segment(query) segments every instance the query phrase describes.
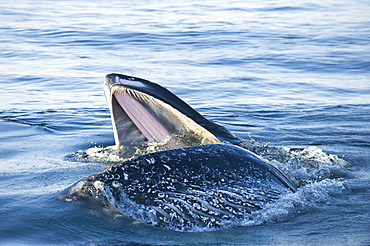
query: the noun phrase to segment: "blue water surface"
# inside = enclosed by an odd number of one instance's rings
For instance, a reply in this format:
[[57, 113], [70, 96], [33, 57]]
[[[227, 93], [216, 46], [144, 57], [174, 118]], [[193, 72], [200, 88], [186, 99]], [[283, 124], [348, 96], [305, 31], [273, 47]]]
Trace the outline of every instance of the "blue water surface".
[[[370, 245], [370, 239], [370, 161], [370, 3], [364, 0], [292, 1], [222, 1], [218, 0], [188, 1], [143, 0], [135, 1], [41, 1], [25, 0], [15, 1], [2, 0], [0, 4], [0, 176], [0, 245]], [[293, 208], [279, 209], [256, 224], [213, 231], [177, 232], [139, 224], [125, 217], [116, 218], [104, 212], [103, 208], [93, 204], [72, 204], [58, 198], [63, 191], [80, 179], [104, 169], [105, 163], [74, 161], [67, 157], [72, 153], [94, 147], [105, 147], [114, 144], [110, 117], [103, 93], [102, 84], [105, 75], [113, 71], [150, 80], [166, 87], [208, 118], [224, 126], [241, 138], [283, 148], [304, 148], [313, 146], [344, 159], [347, 164], [339, 173], [332, 173], [332, 177], [319, 178], [301, 189], [303, 196], [284, 204]]]

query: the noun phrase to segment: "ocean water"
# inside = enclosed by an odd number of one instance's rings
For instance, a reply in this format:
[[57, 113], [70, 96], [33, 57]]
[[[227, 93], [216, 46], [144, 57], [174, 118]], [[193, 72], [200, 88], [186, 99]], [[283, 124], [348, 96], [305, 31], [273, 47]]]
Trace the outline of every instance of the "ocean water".
[[[0, 245], [370, 245], [370, 3], [364, 0], [292, 1], [222, 1], [218, 0], [190, 1], [139, 0], [134, 2], [81, 0], [73, 1], [13, 1], [1, 0], [0, 8]], [[165, 86], [206, 117], [224, 126], [245, 141], [245, 145], [286, 171], [299, 185], [298, 192], [269, 207], [266, 213], [258, 214], [253, 223], [210, 231], [180, 232], [143, 225], [124, 217], [114, 217], [95, 204], [75, 204], [59, 199], [60, 194], [80, 179], [103, 170], [106, 165], [104, 157], [80, 160], [70, 157], [75, 153], [88, 151], [96, 153], [114, 143], [110, 117], [103, 93], [102, 84], [105, 75], [114, 72], [144, 78]], [[284, 151], [294, 152], [298, 158], [288, 157]]]

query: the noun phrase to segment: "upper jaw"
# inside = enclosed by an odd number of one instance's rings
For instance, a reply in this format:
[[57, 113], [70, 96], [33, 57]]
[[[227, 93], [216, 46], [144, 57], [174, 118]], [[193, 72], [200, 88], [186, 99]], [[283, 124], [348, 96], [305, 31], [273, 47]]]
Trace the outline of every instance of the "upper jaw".
[[107, 93], [111, 94], [114, 87], [117, 86], [121, 86], [135, 90], [142, 91], [146, 93], [150, 92], [150, 87], [154, 85], [156, 85], [155, 84], [149, 81], [142, 79], [124, 75], [112, 73], [105, 76], [104, 82], [104, 86], [106, 97]]

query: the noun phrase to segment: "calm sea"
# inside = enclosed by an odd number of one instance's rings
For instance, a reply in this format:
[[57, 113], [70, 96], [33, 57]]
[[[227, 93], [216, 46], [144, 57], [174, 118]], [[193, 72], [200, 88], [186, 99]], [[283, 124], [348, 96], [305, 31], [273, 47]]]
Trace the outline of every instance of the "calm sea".
[[[304, 0], [228, 1], [212, 0], [194, 1], [190, 0], [168, 1], [153, 0], [123, 1], [68, 0], [54, 1], [1, 0], [0, 6], [0, 245], [370, 245], [370, 5], [368, 0]], [[317, 164], [290, 171], [305, 181], [295, 196], [282, 202], [255, 223], [212, 231], [178, 232], [157, 228], [136, 223], [127, 218], [115, 218], [104, 212], [101, 208], [86, 204], [72, 204], [57, 198], [63, 191], [82, 178], [102, 170], [105, 165], [104, 161], [77, 161], [68, 157], [78, 151], [109, 146], [114, 144], [109, 112], [103, 94], [102, 83], [105, 75], [113, 72], [144, 78], [165, 86], [206, 117], [224, 126], [243, 139], [257, 141], [266, 146], [282, 148], [307, 148], [306, 157]]]

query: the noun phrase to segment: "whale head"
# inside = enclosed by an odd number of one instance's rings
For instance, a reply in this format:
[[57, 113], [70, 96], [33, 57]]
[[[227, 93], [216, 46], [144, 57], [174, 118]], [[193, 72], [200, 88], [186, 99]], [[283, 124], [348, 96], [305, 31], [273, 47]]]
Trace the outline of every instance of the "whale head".
[[237, 141], [237, 138], [224, 128], [206, 119], [198, 113], [187, 104], [169, 91], [159, 85], [146, 80], [119, 74], [109, 74], [105, 77], [104, 86], [105, 95], [110, 110], [114, 134], [115, 142], [117, 146], [152, 142], [159, 143], [164, 141], [169, 144], [168, 149], [197, 145]]

